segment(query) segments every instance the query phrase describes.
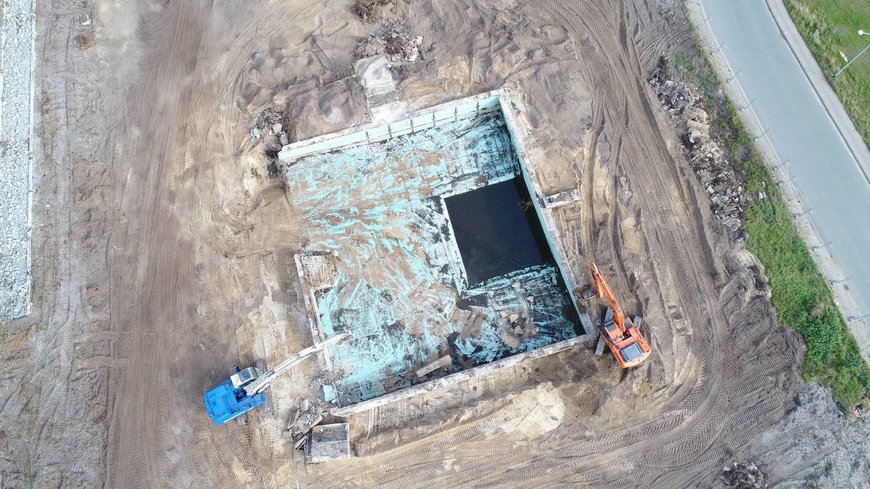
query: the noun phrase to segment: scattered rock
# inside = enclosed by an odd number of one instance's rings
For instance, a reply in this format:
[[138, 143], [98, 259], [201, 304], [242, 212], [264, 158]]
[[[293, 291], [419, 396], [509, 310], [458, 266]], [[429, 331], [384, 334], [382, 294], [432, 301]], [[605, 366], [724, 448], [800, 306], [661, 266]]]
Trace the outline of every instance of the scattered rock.
[[404, 22], [396, 19], [387, 19], [371, 34], [359, 42], [354, 51], [355, 60], [385, 54], [391, 62], [414, 62], [421, 56], [420, 47], [422, 40], [422, 36], [415, 36]]

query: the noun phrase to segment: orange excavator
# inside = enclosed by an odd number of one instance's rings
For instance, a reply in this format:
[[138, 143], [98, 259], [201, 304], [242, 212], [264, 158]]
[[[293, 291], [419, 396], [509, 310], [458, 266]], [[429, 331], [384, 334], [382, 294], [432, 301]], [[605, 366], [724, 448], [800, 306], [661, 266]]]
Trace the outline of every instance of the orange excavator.
[[598, 297], [608, 301], [609, 308], [605, 317], [605, 321], [598, 326], [600, 335], [615, 357], [622, 368], [631, 368], [640, 364], [650, 355], [650, 346], [638, 330], [636, 324], [630, 319], [625, 317], [622, 309], [606, 281], [594, 263], [590, 261], [589, 266]]

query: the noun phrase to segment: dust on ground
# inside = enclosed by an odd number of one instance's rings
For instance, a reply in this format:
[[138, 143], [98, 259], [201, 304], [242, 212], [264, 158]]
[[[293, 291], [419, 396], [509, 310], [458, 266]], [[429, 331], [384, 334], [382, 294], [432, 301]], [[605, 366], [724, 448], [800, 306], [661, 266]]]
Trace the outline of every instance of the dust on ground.
[[[351, 418], [358, 457], [338, 464], [306, 467], [282, 435], [287, 419], [254, 414], [246, 425], [213, 426], [202, 410], [201, 393], [226, 376], [229, 366], [279, 360], [310, 343], [291, 255], [304, 246], [279, 174], [269, 171], [270, 157], [250, 133], [258, 113], [272, 106], [289, 115], [293, 138], [303, 139], [367, 122], [361, 87], [348, 74], [355, 46], [377, 26], [360, 22], [349, 1], [167, 2], [160, 0], [49, 0], [37, 8], [36, 149], [33, 315], [3, 326], [0, 474], [4, 486], [204, 487], [237, 486], [399, 487], [480, 485], [710, 486], [735, 454], [780, 420], [803, 383], [796, 369], [803, 352], [795, 333], [777, 325], [764, 291], [757, 289], [740, 250], [733, 247], [684, 157], [676, 132], [645, 79], [661, 55], [692, 38], [676, 2], [456, 0], [379, 6], [383, 16], [401, 19], [422, 39], [420, 60], [396, 67], [400, 95], [412, 110], [503, 86], [518, 94], [517, 108], [540, 185], [547, 194], [579, 187], [584, 200], [553, 211], [569, 254], [567, 266], [581, 275], [586, 259], [594, 258], [607, 274], [628, 313], [643, 313], [654, 353], [642, 367], [623, 373], [613, 361], [580, 349], [525, 363], [428, 398], [404, 401]], [[299, 400], [315, 396], [309, 379], [327, 373], [308, 363], [274, 384], [276, 411], [287, 416]], [[86, 51], [74, 40], [80, 35], [90, 40]]]

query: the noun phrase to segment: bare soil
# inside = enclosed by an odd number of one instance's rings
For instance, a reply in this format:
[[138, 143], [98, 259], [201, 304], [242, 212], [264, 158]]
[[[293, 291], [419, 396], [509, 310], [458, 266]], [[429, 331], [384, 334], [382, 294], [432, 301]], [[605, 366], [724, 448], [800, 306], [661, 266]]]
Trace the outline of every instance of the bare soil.
[[777, 325], [767, 297], [753, 284], [751, 257], [731, 243], [730, 232], [719, 223], [682, 153], [677, 133], [645, 78], [660, 57], [692, 38], [676, 2], [591, 0], [402, 2], [382, 8], [423, 37], [422, 59], [400, 68], [400, 97], [414, 109], [504, 86], [514, 94], [541, 185], [548, 194], [580, 186], [584, 201], [554, 210], [571, 269], [581, 276], [587, 259], [594, 258], [605, 271], [628, 313], [643, 314], [654, 353], [642, 367], [623, 373], [612, 359], [579, 349], [534, 361], [429, 397], [408, 400], [351, 418], [357, 457], [342, 463], [306, 466], [281, 436], [288, 413], [303, 396], [313, 397], [309, 379], [325, 373], [310, 362], [273, 385], [276, 418], [254, 414], [246, 425], [213, 426], [203, 411], [201, 393], [225, 377], [230, 366], [277, 360], [310, 343], [291, 255], [303, 246], [279, 176], [269, 173], [268, 158], [250, 139], [256, 115], [270, 106], [288, 111], [298, 140], [366, 122], [363, 92], [346, 74], [355, 45], [376, 28], [353, 15], [351, 2], [281, 0], [244, 2], [96, 0], [49, 0], [38, 3], [34, 240], [33, 315], [4, 325], [0, 397], [0, 484], [4, 487], [242, 487], [672, 486], [712, 485], [733, 455], [782, 418], [803, 383], [797, 371], [803, 349], [794, 332]]

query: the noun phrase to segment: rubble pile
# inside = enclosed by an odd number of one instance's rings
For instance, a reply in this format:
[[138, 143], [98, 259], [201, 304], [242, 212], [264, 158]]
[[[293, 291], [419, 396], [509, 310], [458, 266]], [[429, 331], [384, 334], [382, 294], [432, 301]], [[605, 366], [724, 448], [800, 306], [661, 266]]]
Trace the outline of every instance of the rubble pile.
[[304, 445], [308, 434], [314, 426], [318, 425], [322, 421], [327, 413], [325, 406], [320, 404], [315, 404], [306, 399], [304, 399], [290, 417], [288, 424], [284, 431], [284, 437], [294, 444], [294, 448], [298, 449]]
[[396, 0], [356, 0], [352, 10], [362, 21], [367, 22], [372, 21], [376, 15], [378, 7], [394, 4]]
[[726, 487], [736, 489], [759, 489], [768, 487], [766, 480], [767, 476], [762, 472], [758, 468], [754, 463], [744, 464], [739, 464], [735, 462], [730, 467], [725, 465], [720, 479]]
[[746, 203], [745, 190], [742, 185], [742, 175], [736, 167], [728, 161], [719, 145], [710, 136], [709, 117], [700, 99], [689, 85], [672, 79], [668, 61], [663, 56], [650, 76], [649, 81], [663, 106], [675, 118], [679, 129], [683, 134], [681, 138], [691, 166], [704, 188], [711, 202], [711, 211], [725, 225], [734, 231], [740, 226]]
[[687, 131], [683, 138], [684, 147], [688, 150], [691, 165], [703, 186], [711, 202], [711, 209], [716, 217], [725, 225], [735, 231], [740, 225], [745, 207], [745, 193], [741, 181], [742, 177], [726, 159], [719, 145], [710, 138], [709, 131], [708, 114], [696, 104], [687, 111], [686, 123]]
[[259, 141], [266, 134], [277, 137], [281, 145], [289, 144], [289, 132], [290, 126], [288, 116], [282, 111], [273, 107], [270, 107], [256, 114], [251, 132], [251, 136], [255, 141]]
[[656, 67], [650, 76], [649, 81], [653, 88], [657, 97], [661, 103], [672, 116], [682, 115], [686, 109], [695, 105], [698, 100], [697, 96], [689, 85], [672, 79], [669, 62], [666, 57], [661, 57]]
[[512, 284], [512, 287], [517, 294], [516, 307], [509, 310], [504, 310], [500, 311], [499, 316], [496, 320], [496, 326], [500, 339], [508, 346], [515, 349], [523, 340], [536, 334], [536, 329], [532, 315], [532, 305], [534, 300], [533, 296], [527, 294], [523, 288], [521, 283], [517, 281]]
[[422, 36], [415, 36], [404, 22], [396, 19], [387, 19], [372, 33], [358, 43], [354, 51], [354, 59], [360, 59], [385, 54], [391, 62], [414, 62], [420, 57], [420, 46], [422, 42]]

